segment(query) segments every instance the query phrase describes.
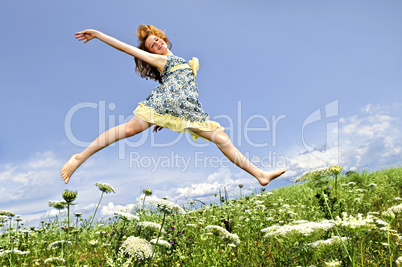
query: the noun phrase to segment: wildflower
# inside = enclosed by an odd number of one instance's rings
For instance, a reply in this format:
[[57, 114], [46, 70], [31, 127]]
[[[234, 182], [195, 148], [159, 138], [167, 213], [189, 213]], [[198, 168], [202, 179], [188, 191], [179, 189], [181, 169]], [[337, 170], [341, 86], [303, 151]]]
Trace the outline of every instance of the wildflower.
[[334, 226], [334, 222], [329, 220], [323, 220], [325, 221], [317, 222], [312, 222], [302, 223], [295, 225], [289, 225], [279, 226], [275, 225], [261, 230], [261, 232], [267, 232], [267, 234], [263, 237], [282, 235], [284, 236], [294, 231], [300, 234], [307, 236], [317, 230], [327, 230], [333, 227]]
[[9, 211], [1, 210], [0, 211], [0, 215], [2, 215], [10, 217], [14, 217], [15, 215], [15, 213]]
[[338, 225], [343, 226], [350, 229], [358, 231], [364, 230], [373, 226], [374, 220], [373, 216], [369, 215], [366, 216], [366, 218], [363, 218], [362, 214], [359, 213], [356, 218], [355, 216], [349, 215], [349, 217], [345, 211], [343, 214], [343, 220], [339, 218], [339, 216], [336, 217], [336, 219], [335, 223]]
[[0, 257], [2, 257], [8, 254], [12, 254], [14, 253], [20, 255], [25, 255], [30, 253], [30, 251], [22, 251], [15, 249], [11, 250], [8, 250], [0, 251]]
[[94, 184], [99, 188], [99, 189], [101, 192], [106, 193], [111, 193], [111, 192], [115, 193], [115, 190], [110, 184], [98, 182]]
[[157, 242], [157, 239], [154, 239], [150, 240], [151, 245], [152, 244], [156, 244], [164, 247], [169, 248], [171, 247], [171, 244], [168, 242], [164, 240], [159, 239], [157, 243], [156, 240]]
[[367, 186], [370, 187], [375, 187], [378, 186], [374, 183], [371, 183]]
[[123, 242], [120, 249], [121, 253], [125, 253], [135, 257], [140, 260], [146, 259], [152, 256], [153, 250], [153, 246], [146, 240], [138, 237], [132, 236], [130, 236]]
[[395, 218], [395, 214], [391, 211], [393, 210], [387, 210], [386, 212], [382, 213], [382, 217], [387, 223], [391, 223]]
[[328, 189], [332, 189], [332, 187], [330, 186], [328, 186]]
[[309, 245], [312, 247], [319, 247], [326, 246], [339, 245], [341, 243], [341, 239], [343, 241], [347, 241], [347, 237], [343, 237], [341, 238], [337, 236], [334, 236], [329, 239], [325, 240], [319, 240], [312, 243], [306, 244]]
[[98, 240], [91, 240], [88, 242], [90, 244], [88, 245], [95, 246], [98, 244]]
[[49, 201], [49, 207], [53, 207], [58, 210], [64, 209], [67, 203], [66, 202], [58, 201]]
[[397, 266], [402, 266], [402, 256], [398, 258], [397, 258], [396, 262], [395, 262]]
[[145, 195], [145, 196], [149, 196], [152, 195], [152, 190], [150, 189], [144, 189], [143, 192]]
[[237, 246], [234, 244], [228, 244], [228, 246], [235, 247]]
[[354, 182], [350, 182], [348, 183], [347, 184], [347, 185], [352, 187], [356, 185], [356, 183]]
[[141, 222], [140, 221], [139, 226], [152, 229], [152, 230], [157, 231], [162, 231], [160, 232], [165, 233], [165, 230], [163, 229], [161, 229], [161, 225], [157, 223], [144, 221], [145, 222]]
[[264, 204], [264, 201], [258, 200], [256, 202], [255, 200], [255, 205], [260, 205]]
[[325, 262], [325, 266], [330, 266], [332, 267], [341, 266], [342, 262], [343, 261], [339, 261], [336, 259], [330, 262]]
[[361, 201], [361, 199], [360, 198], [356, 198], [355, 197], [354, 202], [360, 203]]
[[387, 211], [389, 211], [395, 213], [401, 213], [402, 211], [402, 204], [400, 205], [394, 206], [388, 209]]
[[273, 195], [273, 192], [267, 192], [267, 195]]
[[71, 245], [73, 244], [69, 241], [61, 240], [60, 241], [56, 241], [52, 243], [48, 246], [48, 249], [53, 249], [60, 248], [64, 245], [66, 244], [67, 245]]
[[205, 229], [217, 236], [225, 240], [234, 242], [238, 244], [240, 243], [240, 240], [237, 234], [232, 234], [225, 229], [219, 226], [215, 225], [208, 225]]
[[0, 215], [0, 222], [2, 222], [4, 220], [8, 219], [8, 217], [4, 215]]
[[398, 197], [396, 197], [393, 199], [399, 201], [402, 200], [402, 198]]
[[56, 257], [51, 257], [53, 258], [48, 258], [44, 261], [45, 265], [47, 263], [54, 263], [52, 264], [59, 263], [64, 263], [67, 261], [62, 258]]
[[358, 188], [360, 189], [356, 189], [356, 192], [363, 193], [364, 191], [365, 190]]
[[148, 201], [156, 205], [162, 211], [169, 214], [175, 212], [182, 213], [180, 214], [184, 214], [186, 213], [183, 208], [181, 208], [178, 204], [168, 201], [164, 199], [153, 198]]
[[70, 191], [66, 189], [63, 193], [62, 195], [63, 199], [67, 202], [65, 203], [71, 203], [77, 198], [77, 194], [76, 190], [74, 193], [74, 191]]
[[74, 213], [75, 216], [78, 217], [82, 216], [82, 213]]
[[140, 218], [138, 216], [123, 212], [115, 212], [114, 214], [119, 216], [126, 220], [140, 220]]

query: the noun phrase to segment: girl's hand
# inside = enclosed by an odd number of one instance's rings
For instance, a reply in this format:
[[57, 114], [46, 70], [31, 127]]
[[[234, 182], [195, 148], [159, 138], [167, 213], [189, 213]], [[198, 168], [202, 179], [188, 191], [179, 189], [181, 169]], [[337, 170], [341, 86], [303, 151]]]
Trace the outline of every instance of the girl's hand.
[[88, 29], [83, 31], [75, 33], [75, 38], [79, 40], [77, 41], [83, 41], [84, 39], [84, 43], [86, 43], [94, 38], [98, 37], [96, 36], [98, 32], [95, 30]]
[[163, 127], [156, 125], [155, 125], [153, 129], [153, 132], [157, 132], [163, 129]]

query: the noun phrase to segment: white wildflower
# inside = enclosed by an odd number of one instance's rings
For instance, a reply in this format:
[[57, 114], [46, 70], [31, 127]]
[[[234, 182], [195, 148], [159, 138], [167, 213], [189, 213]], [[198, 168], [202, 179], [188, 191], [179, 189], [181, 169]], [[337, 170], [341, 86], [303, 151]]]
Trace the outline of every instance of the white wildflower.
[[137, 220], [137, 221], [141, 219], [137, 216], [129, 213], [121, 212], [117, 211], [119, 212], [115, 212], [114, 214], [119, 216], [127, 220]]
[[53, 257], [52, 258], [48, 258], [44, 261], [45, 265], [47, 263], [65, 263], [66, 261], [65, 259], [57, 257]]
[[339, 216], [336, 217], [336, 219], [335, 223], [340, 226], [343, 226], [350, 229], [357, 230], [363, 230], [372, 226], [373, 226], [374, 220], [373, 216], [369, 215], [367, 215], [365, 219], [360, 213], [355, 217], [351, 215], [348, 216], [346, 212], [343, 212], [343, 220], [339, 218]]
[[312, 243], [306, 244], [313, 247], [317, 247], [328, 246], [337, 245], [341, 244], [341, 238], [344, 242], [347, 241], [347, 237], [341, 237], [343, 238], [337, 237], [339, 236], [334, 236], [329, 239], [325, 240], [319, 240]]
[[209, 225], [204, 229], [208, 229], [207, 230], [215, 235], [216, 235], [223, 239], [229, 240], [238, 244], [240, 243], [240, 240], [237, 234], [232, 234], [222, 227], [215, 225]]
[[15, 249], [11, 250], [8, 250], [0, 251], [0, 257], [6, 256], [8, 254], [12, 254], [25, 255], [30, 253], [30, 251], [22, 251]]
[[394, 206], [388, 209], [387, 211], [392, 212], [395, 214], [400, 213], [402, 212], [402, 204], [399, 205], [395, 206]]
[[334, 267], [341, 266], [342, 262], [343, 261], [339, 261], [336, 259], [330, 262], [325, 262], [325, 266]]
[[361, 201], [361, 199], [360, 198], [356, 198], [355, 197], [354, 202], [360, 203]]
[[167, 241], [159, 239], [157, 243], [156, 240], [157, 242], [157, 239], [153, 239], [149, 241], [151, 242], [149, 243], [155, 244], [159, 244], [157, 245], [163, 246], [167, 248], [170, 248], [171, 246], [171, 244]]
[[269, 195], [273, 195], [273, 192], [270, 191], [265, 194]]
[[398, 197], [395, 197], [394, 200], [398, 201], [402, 200], [402, 198]]
[[182, 214], [186, 214], [186, 213], [183, 208], [181, 208], [178, 204], [162, 199], [154, 198], [152, 198], [148, 201], [156, 205], [162, 211], [168, 213], [177, 212]]
[[115, 190], [110, 184], [98, 182], [94, 184], [99, 188], [99, 190], [105, 193], [111, 193], [111, 192], [115, 193]]
[[91, 240], [88, 242], [90, 244], [88, 245], [95, 246], [98, 244], [98, 240]]
[[282, 235], [284, 236], [292, 232], [296, 232], [304, 235], [307, 236], [317, 230], [327, 230], [333, 227], [335, 223], [331, 220], [323, 220], [325, 221], [317, 222], [311, 222], [303, 223], [295, 225], [287, 225], [279, 226], [275, 225], [261, 230], [263, 232], [267, 232], [267, 234], [263, 237]]
[[149, 228], [153, 230], [158, 232], [159, 231], [161, 230], [162, 233], [165, 233], [165, 230], [163, 229], [161, 229], [161, 225], [157, 223], [145, 221], [141, 222], [138, 225], [145, 228]]
[[264, 201], [258, 200], [256, 202], [255, 200], [255, 205], [260, 205], [264, 204]]
[[137, 259], [141, 259], [141, 260], [149, 258], [152, 255], [153, 251], [153, 246], [146, 240], [138, 237], [130, 236], [123, 242], [120, 249], [121, 253], [126, 253], [132, 256], [134, 256], [135, 255]]
[[71, 245], [73, 244], [69, 241], [63, 240], [59, 240], [61, 241], [56, 241], [52, 243], [48, 246], [48, 249], [50, 249], [63, 248], [61, 247], [67, 245]]
[[355, 186], [357, 184], [354, 182], [350, 182], [346, 184], [349, 186]]
[[402, 266], [402, 256], [398, 258], [397, 258], [395, 263], [396, 263], [397, 266]]
[[372, 187], [376, 187], [378, 185], [374, 183], [371, 183], [367, 186]]
[[228, 246], [235, 247], [237, 246], [234, 244], [228, 244]]
[[360, 189], [356, 189], [356, 192], [363, 193], [364, 191], [365, 190], [358, 188]]

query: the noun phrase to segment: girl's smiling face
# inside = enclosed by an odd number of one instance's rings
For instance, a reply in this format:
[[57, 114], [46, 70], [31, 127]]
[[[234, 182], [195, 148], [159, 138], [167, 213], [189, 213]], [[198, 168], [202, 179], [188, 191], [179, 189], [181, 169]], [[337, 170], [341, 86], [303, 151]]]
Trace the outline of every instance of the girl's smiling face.
[[169, 48], [168, 50], [167, 45], [164, 40], [156, 36], [152, 35], [149, 35], [145, 41], [145, 46], [148, 50], [149, 52], [162, 55], [167, 55], [169, 52]]

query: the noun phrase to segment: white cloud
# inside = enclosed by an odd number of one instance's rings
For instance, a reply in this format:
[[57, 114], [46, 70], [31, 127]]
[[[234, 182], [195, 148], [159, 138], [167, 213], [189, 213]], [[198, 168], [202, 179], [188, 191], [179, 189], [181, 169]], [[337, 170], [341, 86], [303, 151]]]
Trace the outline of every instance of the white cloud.
[[401, 163], [400, 155], [402, 150], [402, 131], [401, 133], [402, 119], [400, 116], [401, 105], [397, 104], [387, 106], [370, 104], [361, 109], [360, 114], [342, 118], [339, 119], [339, 146], [334, 146], [327, 149], [320, 150], [308, 151], [300, 146], [298, 155], [293, 154], [288, 157], [288, 168], [296, 175], [308, 170], [336, 164], [342, 165], [345, 170], [377, 169]]

